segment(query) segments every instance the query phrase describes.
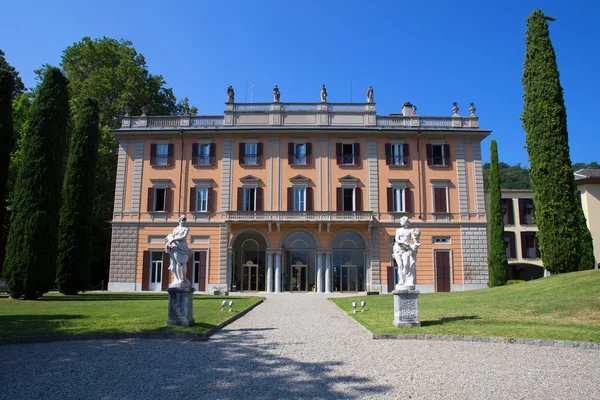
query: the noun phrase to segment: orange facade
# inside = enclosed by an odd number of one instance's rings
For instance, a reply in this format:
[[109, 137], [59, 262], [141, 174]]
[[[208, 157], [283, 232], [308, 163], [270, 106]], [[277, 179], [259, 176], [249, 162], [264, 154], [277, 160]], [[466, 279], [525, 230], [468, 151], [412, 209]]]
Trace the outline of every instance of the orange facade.
[[393, 288], [394, 268], [390, 246], [400, 217], [406, 215], [413, 228], [420, 228], [421, 234], [417, 262], [417, 286], [422, 291], [461, 290], [485, 286], [487, 279], [487, 240], [480, 142], [490, 132], [479, 129], [476, 117], [420, 118], [409, 112], [392, 117], [376, 117], [370, 105], [315, 105], [315, 122], [327, 120], [327, 124], [307, 125], [313, 105], [300, 105], [286, 114], [284, 104], [272, 103], [257, 111], [256, 106], [228, 104], [224, 117], [126, 117], [122, 128], [112, 132], [120, 142], [111, 255], [110, 290], [164, 290], [172, 277], [167, 271], [168, 261], [164, 256], [164, 237], [173, 230], [180, 215], [186, 215], [190, 231], [187, 244], [194, 253], [188, 263], [188, 275], [199, 291], [210, 292], [221, 289], [251, 291], [388, 291]]

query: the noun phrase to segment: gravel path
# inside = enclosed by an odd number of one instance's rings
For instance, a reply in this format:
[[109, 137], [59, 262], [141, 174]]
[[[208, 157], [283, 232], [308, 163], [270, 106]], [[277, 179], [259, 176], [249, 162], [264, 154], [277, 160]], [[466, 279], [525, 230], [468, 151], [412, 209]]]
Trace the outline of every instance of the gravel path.
[[600, 351], [520, 345], [431, 341], [373, 340], [359, 327], [324, 297], [312, 294], [298, 295], [269, 295], [267, 301], [205, 342], [184, 342], [152, 340], [90, 341], [0, 346], [0, 398], [15, 399], [169, 399], [250, 399], [255, 398], [278, 399], [364, 398], [383, 399], [419, 398], [484, 399], [600, 399]]

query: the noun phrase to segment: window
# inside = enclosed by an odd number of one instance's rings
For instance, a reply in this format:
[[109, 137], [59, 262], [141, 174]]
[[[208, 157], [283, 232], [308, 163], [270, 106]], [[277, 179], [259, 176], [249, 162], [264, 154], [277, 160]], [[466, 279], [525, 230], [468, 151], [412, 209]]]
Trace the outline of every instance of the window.
[[504, 225], [513, 225], [514, 223], [513, 210], [512, 203], [512, 199], [501, 199], [501, 204], [503, 215], [503, 221]]
[[169, 145], [167, 144], [158, 144], [157, 147], [156, 160], [156, 164], [154, 165], [163, 166], [167, 166], [168, 164], [168, 155]]
[[343, 211], [354, 211], [355, 209], [355, 203], [354, 188], [344, 188], [342, 189], [343, 201]]
[[358, 165], [360, 158], [360, 147], [359, 143], [336, 143], [336, 160], [338, 165], [351, 165], [353, 166]]
[[404, 189], [402, 188], [393, 188], [392, 190], [392, 194], [393, 212], [401, 212], [405, 211], [405, 206]]
[[147, 203], [147, 212], [152, 213], [156, 212], [159, 213], [163, 212], [168, 213], [172, 212], [173, 194], [173, 189], [168, 188], [172, 184], [170, 180], [160, 179], [151, 179], [152, 186], [148, 188]]
[[434, 187], [434, 212], [443, 213], [447, 212], [447, 187]]
[[427, 144], [426, 149], [428, 164], [430, 166], [449, 166], [450, 160], [450, 146], [447, 144]]
[[535, 232], [521, 232], [521, 240], [522, 254], [522, 258], [540, 258], [540, 254], [536, 234]]
[[294, 164], [306, 164], [307, 162], [306, 144], [295, 144], [294, 147]]
[[513, 232], [504, 232], [504, 239], [506, 254], [507, 259], [516, 258], [515, 237], [515, 233]]
[[163, 257], [162, 252], [157, 252], [153, 251], [151, 254], [151, 260], [150, 283], [150, 290], [160, 290], [160, 287], [162, 275]]
[[519, 203], [520, 223], [522, 225], [533, 225], [534, 221], [535, 209], [533, 199], [519, 199]]
[[245, 164], [248, 165], [257, 165], [257, 144], [255, 143], [246, 143], [245, 146]]
[[246, 211], [255, 211], [256, 209], [256, 189], [254, 188], [244, 188], [244, 203], [243, 210]]
[[451, 241], [450, 237], [433, 237], [433, 243], [436, 244], [450, 244], [451, 242]]
[[298, 188], [294, 188], [294, 211], [306, 211], [306, 188], [302, 187], [296, 187]]
[[158, 212], [163, 212], [165, 211], [166, 201], [166, 189], [161, 188], [158, 188], [154, 189], [154, 204], [153, 211]]
[[201, 212], [206, 212], [208, 211], [209, 189], [210, 188], [198, 188], [197, 191], [196, 207], [196, 211]]
[[354, 144], [342, 144], [342, 164], [348, 164], [352, 165], [355, 164], [354, 157]]
[[211, 163], [210, 144], [198, 144], [198, 152], [197, 165], [210, 165]]

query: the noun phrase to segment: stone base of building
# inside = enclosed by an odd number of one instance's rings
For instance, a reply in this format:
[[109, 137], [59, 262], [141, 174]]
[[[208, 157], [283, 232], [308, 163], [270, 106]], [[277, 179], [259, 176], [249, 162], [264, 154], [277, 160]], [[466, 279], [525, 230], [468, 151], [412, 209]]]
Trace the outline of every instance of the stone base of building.
[[397, 327], [419, 327], [420, 323], [418, 320], [418, 296], [420, 292], [418, 290], [404, 289], [395, 290], [391, 293], [394, 295], [394, 317], [393, 324]]
[[107, 290], [111, 292], [133, 292], [138, 291], [140, 290], [135, 283], [111, 282], [109, 281]]
[[172, 284], [167, 290], [169, 294], [168, 309], [168, 319], [166, 323], [167, 326], [183, 326], [187, 327], [191, 325], [195, 322], [193, 318], [193, 295], [194, 289], [188, 284]]

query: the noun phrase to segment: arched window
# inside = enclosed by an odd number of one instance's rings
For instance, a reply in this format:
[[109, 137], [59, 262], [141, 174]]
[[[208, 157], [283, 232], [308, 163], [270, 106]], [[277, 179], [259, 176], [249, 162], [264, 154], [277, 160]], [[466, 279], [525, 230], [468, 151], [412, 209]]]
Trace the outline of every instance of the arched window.
[[353, 232], [345, 231], [336, 235], [332, 241], [333, 259], [333, 266], [334, 266], [332, 283], [333, 291], [338, 291], [342, 292], [351, 291], [365, 291], [365, 285], [366, 272], [365, 263], [365, 243], [359, 235]]

